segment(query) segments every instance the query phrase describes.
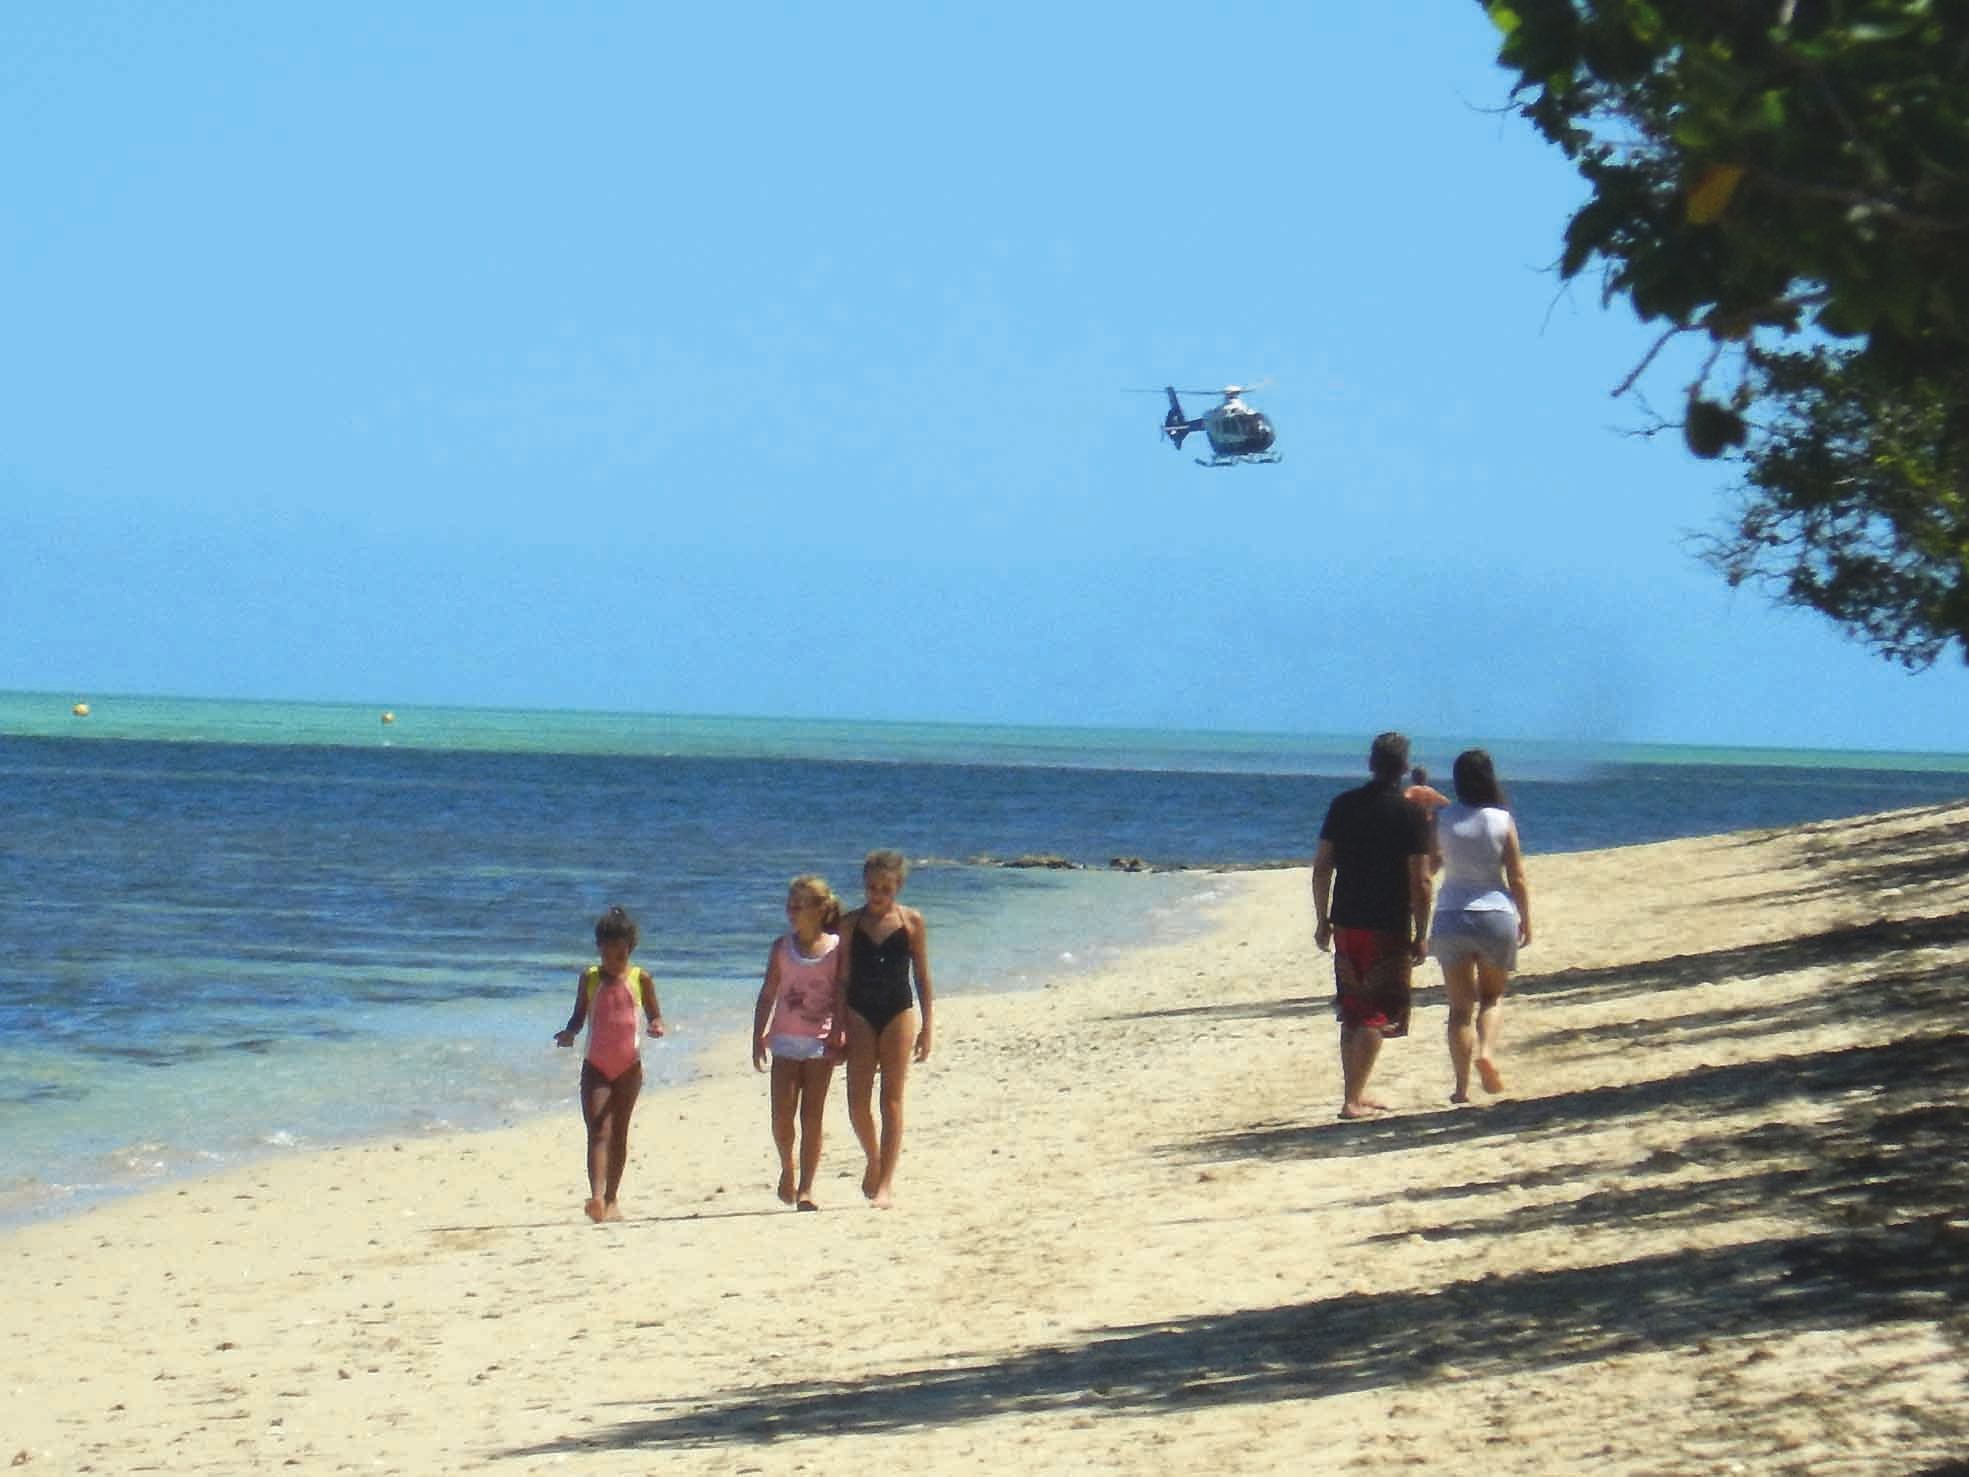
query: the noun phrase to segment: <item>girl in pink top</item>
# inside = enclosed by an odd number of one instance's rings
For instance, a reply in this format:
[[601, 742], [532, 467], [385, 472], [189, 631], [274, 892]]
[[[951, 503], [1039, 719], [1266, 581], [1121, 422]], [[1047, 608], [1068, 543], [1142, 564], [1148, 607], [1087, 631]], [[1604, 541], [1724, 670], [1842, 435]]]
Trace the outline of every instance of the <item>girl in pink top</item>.
[[[809, 873], [791, 882], [785, 906], [790, 930], [773, 944], [756, 1006], [753, 1033], [753, 1064], [762, 1072], [771, 1056], [771, 1115], [773, 1139], [781, 1162], [778, 1199], [803, 1211], [819, 1210], [813, 1191], [822, 1145], [822, 1121], [835, 1060], [828, 1041], [834, 1030], [834, 1010], [840, 906], [828, 883]], [[796, 1116], [799, 1126], [797, 1179], [794, 1159]]]
[[628, 962], [638, 940], [638, 926], [620, 906], [610, 908], [594, 925], [600, 964], [588, 967], [577, 981], [575, 1006], [565, 1028], [555, 1035], [556, 1045], [569, 1048], [585, 1023], [589, 1034], [580, 1077], [581, 1106], [587, 1129], [587, 1158], [590, 1193], [584, 1211], [595, 1222], [623, 1219], [616, 1197], [626, 1163], [629, 1121], [643, 1082], [639, 1050], [642, 1018], [646, 1015], [651, 1038], [666, 1034], [653, 978]]

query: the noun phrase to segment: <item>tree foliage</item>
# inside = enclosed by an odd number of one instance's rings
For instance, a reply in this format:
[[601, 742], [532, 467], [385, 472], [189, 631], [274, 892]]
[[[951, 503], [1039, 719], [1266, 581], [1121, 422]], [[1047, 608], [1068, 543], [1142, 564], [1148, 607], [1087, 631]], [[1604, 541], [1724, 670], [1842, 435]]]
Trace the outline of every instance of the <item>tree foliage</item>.
[[[1730, 580], [1768, 583], [1780, 599], [1823, 612], [1878, 649], [1912, 667], [1928, 665], [1954, 640], [1969, 658], [1969, 82], [1969, 0], [1487, 0], [1520, 113], [1572, 159], [1591, 190], [1566, 227], [1559, 271], [1567, 279], [1597, 265], [1607, 300], [1622, 298], [1664, 330], [1656, 348], [1681, 333], [1704, 336], [1712, 347], [1689, 391], [1681, 430], [1691, 451], [1741, 465], [1736, 517], [1707, 553]], [[1620, 388], [1632, 386], [1653, 360], [1653, 351]]]

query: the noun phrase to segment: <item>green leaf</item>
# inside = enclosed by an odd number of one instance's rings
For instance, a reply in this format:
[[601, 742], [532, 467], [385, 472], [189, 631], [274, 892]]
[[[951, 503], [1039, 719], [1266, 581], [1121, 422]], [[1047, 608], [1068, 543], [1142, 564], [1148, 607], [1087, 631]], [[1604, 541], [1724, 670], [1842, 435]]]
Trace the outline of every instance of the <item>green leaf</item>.
[[1846, 34], [1851, 41], [1861, 44], [1872, 44], [1901, 40], [1919, 27], [1923, 17], [1912, 16], [1900, 20], [1856, 23], [1847, 28]]

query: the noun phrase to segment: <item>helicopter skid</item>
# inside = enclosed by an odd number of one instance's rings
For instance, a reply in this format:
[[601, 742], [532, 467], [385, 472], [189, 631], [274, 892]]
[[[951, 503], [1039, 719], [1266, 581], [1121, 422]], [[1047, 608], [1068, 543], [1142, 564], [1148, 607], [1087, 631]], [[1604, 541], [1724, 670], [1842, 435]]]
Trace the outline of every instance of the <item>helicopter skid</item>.
[[1275, 454], [1246, 454], [1218, 457], [1208, 459], [1198, 458], [1194, 459], [1198, 466], [1213, 468], [1229, 467], [1243, 464], [1275, 464], [1283, 461], [1282, 455]]

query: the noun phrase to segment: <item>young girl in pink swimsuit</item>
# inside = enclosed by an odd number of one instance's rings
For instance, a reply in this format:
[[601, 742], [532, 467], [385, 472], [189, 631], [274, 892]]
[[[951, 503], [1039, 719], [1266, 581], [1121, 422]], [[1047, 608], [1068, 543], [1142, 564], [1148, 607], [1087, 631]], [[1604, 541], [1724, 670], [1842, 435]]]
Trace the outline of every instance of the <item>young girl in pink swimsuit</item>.
[[[833, 1032], [840, 904], [828, 884], [810, 873], [793, 879], [784, 905], [790, 930], [773, 944], [755, 1009], [752, 1056], [755, 1068], [764, 1071], [771, 1056], [771, 1115], [773, 1136], [781, 1167], [777, 1198], [801, 1211], [818, 1211], [814, 1190], [822, 1143], [822, 1122], [836, 1055], [828, 1046]], [[796, 1115], [799, 1155], [797, 1178], [795, 1169]]]
[[587, 1159], [590, 1194], [584, 1210], [594, 1222], [622, 1220], [617, 1195], [626, 1162], [629, 1120], [641, 1088], [640, 1023], [645, 1014], [651, 1038], [666, 1034], [654, 982], [648, 973], [629, 964], [638, 939], [638, 928], [628, 913], [619, 906], [610, 908], [594, 925], [600, 964], [588, 967], [578, 979], [573, 1013], [554, 1041], [561, 1047], [570, 1047], [586, 1022], [589, 1034], [580, 1077], [581, 1106], [587, 1129]]

